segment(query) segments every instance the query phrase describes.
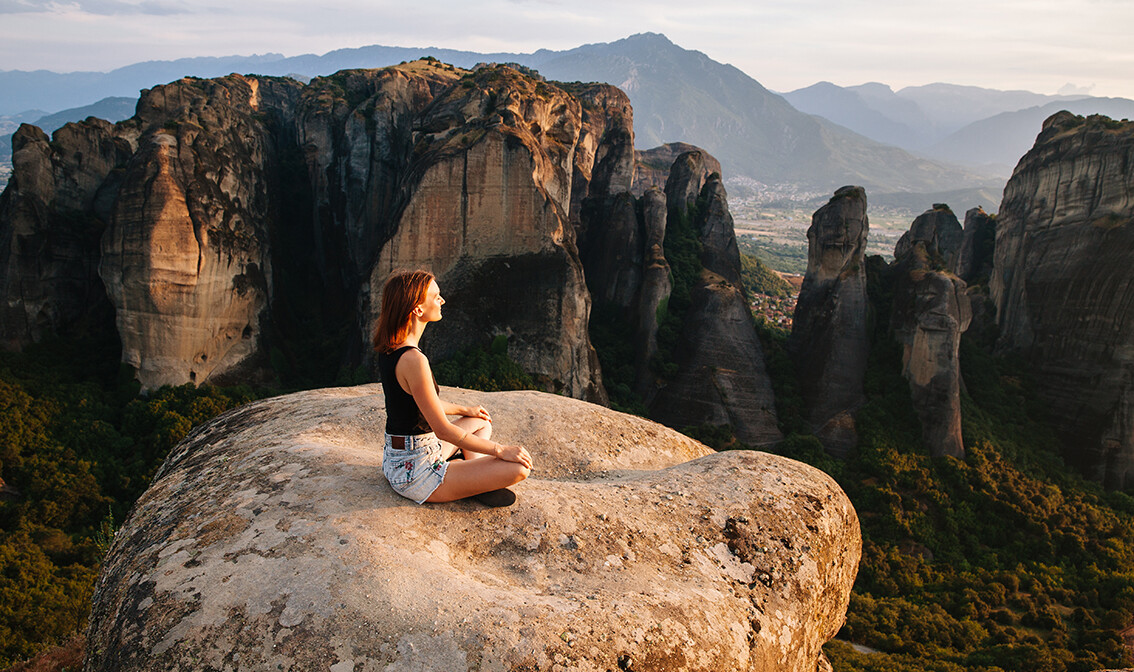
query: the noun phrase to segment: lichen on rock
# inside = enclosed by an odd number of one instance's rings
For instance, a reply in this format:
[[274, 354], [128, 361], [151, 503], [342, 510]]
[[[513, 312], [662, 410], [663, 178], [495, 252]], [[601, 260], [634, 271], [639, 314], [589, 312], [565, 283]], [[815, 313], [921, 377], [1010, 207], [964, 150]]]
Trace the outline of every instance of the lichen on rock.
[[377, 385], [299, 393], [253, 403], [202, 425], [173, 451], [117, 535], [100, 577], [89, 626], [87, 670], [310, 669], [357, 670], [431, 669], [458, 670], [815, 670], [823, 659], [820, 646], [841, 627], [862, 548], [856, 512], [831, 478], [798, 462], [751, 451], [713, 453], [702, 445], [654, 423], [575, 400], [536, 392], [486, 393], [444, 390], [457, 403], [483, 403], [494, 411], [496, 436], [528, 445], [536, 460], [534, 476], [516, 487], [520, 501], [508, 509], [485, 509], [471, 502], [418, 506], [392, 493], [380, 472], [383, 401]]

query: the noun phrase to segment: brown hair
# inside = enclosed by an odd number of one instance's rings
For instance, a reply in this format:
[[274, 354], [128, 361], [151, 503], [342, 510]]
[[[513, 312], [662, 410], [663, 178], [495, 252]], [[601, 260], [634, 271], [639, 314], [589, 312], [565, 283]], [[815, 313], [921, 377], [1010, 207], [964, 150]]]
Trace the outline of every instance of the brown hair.
[[423, 270], [406, 271], [400, 270], [394, 272], [385, 283], [382, 294], [382, 307], [373, 341], [374, 349], [380, 352], [389, 352], [407, 337], [411, 323], [410, 317], [413, 309], [425, 301], [430, 282], [434, 280], [433, 274]]

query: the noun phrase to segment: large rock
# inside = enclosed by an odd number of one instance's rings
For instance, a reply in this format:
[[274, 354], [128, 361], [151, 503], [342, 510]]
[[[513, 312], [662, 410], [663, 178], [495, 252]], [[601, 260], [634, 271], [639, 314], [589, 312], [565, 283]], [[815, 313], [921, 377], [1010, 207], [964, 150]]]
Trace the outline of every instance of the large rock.
[[269, 223], [273, 215], [270, 173], [275, 141], [263, 119], [287, 112], [298, 95], [300, 84], [292, 80], [262, 80], [234, 75], [216, 80], [186, 79], [142, 93], [135, 119], [123, 124], [137, 124], [141, 129], [137, 150], [126, 168], [101, 243], [99, 274], [115, 307], [123, 361], [133, 367], [144, 388], [208, 381], [248, 370], [262, 332], [261, 317], [270, 303]]
[[949, 270], [970, 285], [975, 281], [985, 284], [991, 276], [993, 265], [993, 256], [995, 244], [996, 216], [987, 214], [980, 206], [966, 211], [963, 229], [963, 237], [960, 249], [954, 258]]
[[570, 399], [533, 392], [487, 394], [445, 390], [458, 403], [482, 403], [493, 410], [498, 439], [526, 443], [536, 459], [532, 478], [515, 487], [520, 500], [508, 509], [486, 509], [469, 502], [417, 506], [391, 492], [380, 473], [383, 402], [377, 386], [307, 392], [253, 403], [206, 423], [175, 448], [116, 536], [99, 580], [88, 631], [87, 672], [145, 670], [477, 670], [812, 671], [827, 665], [820, 648], [842, 625], [862, 544], [855, 512], [832, 478], [797, 462], [747, 450], [717, 454], [662, 426]]
[[109, 205], [120, 182], [119, 177], [132, 152], [133, 134], [94, 118], [57, 129], [52, 141], [35, 126], [22, 125], [12, 137], [14, 174], [0, 201], [0, 343], [13, 350], [51, 335], [77, 331], [88, 331], [99, 322], [98, 328], [111, 328], [113, 313], [98, 275], [99, 241], [109, 217]]
[[925, 241], [917, 241], [901, 260], [895, 260], [891, 330], [903, 347], [902, 372], [909, 382], [913, 406], [921, 422], [923, 442], [932, 455], [963, 458], [965, 453], [962, 432], [960, 394], [962, 387], [959, 356], [961, 334], [969, 327], [972, 315], [965, 282], [949, 273], [932, 269], [935, 257]]
[[640, 196], [653, 187], [664, 189], [669, 177], [671, 168], [678, 157], [692, 151], [700, 151], [705, 159], [709, 173], [722, 172], [720, 162], [703, 149], [685, 142], [671, 142], [654, 148], [635, 152], [635, 170], [632, 190], [634, 194]]
[[796, 358], [801, 390], [804, 398], [811, 427], [831, 453], [842, 455], [858, 441], [852, 413], [865, 401], [863, 386], [869, 349], [866, 282], [864, 252], [869, 228], [865, 189], [849, 186], [837, 190], [829, 202], [815, 213], [807, 233], [809, 246], [808, 268], [800, 292], [793, 318], [793, 329], [789, 344]]
[[424, 267], [435, 273], [448, 303], [446, 318], [426, 335], [426, 348], [442, 357], [483, 342], [486, 335], [507, 334], [510, 355], [548, 390], [598, 401], [605, 400], [597, 358], [588, 338], [590, 303], [569, 217], [574, 153], [581, 129], [581, 103], [564, 91], [502, 66], [482, 69], [436, 99], [419, 123], [423, 131], [416, 139], [410, 174], [418, 176], [392, 237], [385, 243], [370, 273], [364, 334], [371, 334], [378, 318], [381, 287], [394, 269]]
[[710, 158], [698, 150], [683, 154], [676, 159], [666, 184], [667, 227], [689, 226], [701, 245], [699, 260], [702, 269], [690, 292], [690, 303], [682, 319], [682, 330], [673, 358], [679, 369], [673, 379], [661, 384], [649, 406], [650, 417], [673, 427], [707, 424], [729, 426], [737, 439], [750, 445], [769, 445], [782, 439], [775, 411], [774, 395], [754, 323], [740, 279], [739, 255], [725, 190]]
[[964, 232], [955, 215], [945, 203], [935, 203], [932, 208], [915, 218], [909, 230], [902, 235], [896, 244], [894, 254], [895, 259], [900, 259], [906, 256], [916, 244], [922, 243], [932, 258], [939, 261], [947, 268], [951, 268], [963, 244]]
[[1130, 197], [1134, 174], [1134, 123], [1113, 121], [1101, 116], [1082, 118], [1063, 111], [1046, 120], [1033, 148], [1021, 159], [1005, 189], [997, 223], [994, 271], [990, 283], [1000, 329], [1000, 347], [1020, 352], [1030, 364], [1041, 396], [1067, 447], [1068, 459], [1112, 487], [1134, 486], [1134, 304], [1134, 269], [1129, 252], [1134, 248], [1134, 198]]

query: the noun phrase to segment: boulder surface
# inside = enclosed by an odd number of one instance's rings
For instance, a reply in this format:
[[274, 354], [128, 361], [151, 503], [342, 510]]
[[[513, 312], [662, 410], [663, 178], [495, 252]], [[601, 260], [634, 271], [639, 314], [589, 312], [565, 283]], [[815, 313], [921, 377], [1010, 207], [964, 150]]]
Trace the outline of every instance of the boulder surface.
[[527, 445], [535, 457], [534, 475], [516, 488], [519, 502], [506, 509], [486, 509], [472, 502], [418, 506], [392, 493], [380, 472], [384, 403], [378, 385], [297, 393], [249, 404], [202, 425], [173, 450], [115, 538], [97, 588], [88, 634], [87, 670], [611, 670], [814, 670], [827, 664], [820, 647], [842, 624], [862, 547], [857, 516], [846, 497], [830, 477], [801, 463], [752, 451], [717, 453], [661, 425], [572, 399], [535, 392], [477, 393], [446, 388], [444, 395], [458, 404], [483, 404], [493, 412], [497, 439]]

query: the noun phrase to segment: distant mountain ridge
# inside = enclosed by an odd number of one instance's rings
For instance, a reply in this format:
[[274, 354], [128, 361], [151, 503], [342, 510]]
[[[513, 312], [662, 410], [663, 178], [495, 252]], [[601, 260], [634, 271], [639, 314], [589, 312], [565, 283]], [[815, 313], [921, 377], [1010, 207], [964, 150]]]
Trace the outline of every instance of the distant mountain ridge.
[[373, 46], [285, 58], [275, 54], [241, 57], [188, 59], [137, 64], [106, 73], [48, 73], [0, 72], [0, 97], [8, 108], [40, 107], [57, 110], [65, 98], [72, 107], [80, 95], [83, 102], [112, 95], [132, 95], [135, 91], [184, 76], [213, 77], [238, 71], [269, 75], [326, 75], [343, 69], [382, 67], [428, 55], [457, 66], [470, 67], [482, 62], [513, 62], [537, 69], [549, 79], [565, 81], [601, 81], [623, 88], [632, 100], [640, 149], [680, 139], [707, 149], [722, 161], [726, 175], [746, 176], [769, 184], [794, 184], [825, 193], [844, 184], [856, 183], [878, 192], [927, 191], [995, 186], [997, 181], [975, 172], [930, 162], [877, 142], [827, 121], [801, 113], [784, 100], [733, 66], [717, 63], [702, 53], [681, 48], [660, 34], [644, 33], [609, 43], [592, 44], [565, 51], [540, 50], [529, 54], [486, 54], [446, 49]]
[[895, 92], [888, 85], [873, 83], [843, 88], [829, 82], [821, 82], [782, 95], [801, 111], [823, 117], [874, 140], [893, 145], [929, 159], [965, 166], [977, 171], [1006, 177], [1034, 141], [1044, 120], [1056, 112], [1066, 110], [1079, 115], [1102, 114], [1118, 119], [1134, 116], [1134, 101], [1121, 98], [1037, 94], [1025, 91], [1004, 91], [939, 83], [916, 87], [907, 87]]

